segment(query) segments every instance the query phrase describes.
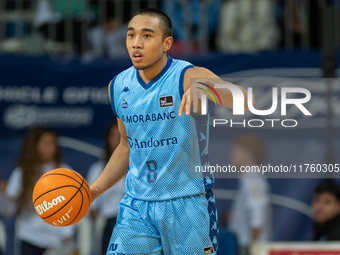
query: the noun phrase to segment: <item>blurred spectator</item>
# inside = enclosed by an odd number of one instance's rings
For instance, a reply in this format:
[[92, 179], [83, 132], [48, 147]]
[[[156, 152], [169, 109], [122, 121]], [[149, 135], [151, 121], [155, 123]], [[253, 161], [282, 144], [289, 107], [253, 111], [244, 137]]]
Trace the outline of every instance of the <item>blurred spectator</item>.
[[[102, 233], [98, 234], [96, 233], [92, 233], [95, 244], [101, 244], [101, 254], [105, 255], [108, 247], [112, 232], [114, 226], [115, 226], [118, 213], [118, 205], [120, 201], [124, 195], [124, 188], [125, 178], [121, 180], [111, 188], [104, 193], [99, 197], [91, 204], [90, 211], [90, 215], [94, 222], [98, 217], [103, 217], [106, 221], [105, 227]], [[89, 169], [88, 173], [87, 178], [88, 183], [91, 184], [101, 173], [112, 154], [119, 144], [120, 140], [120, 135], [117, 123], [113, 121], [108, 127], [105, 136], [105, 155], [104, 159], [94, 163]], [[102, 241], [98, 240], [98, 237], [102, 237]]]
[[275, 49], [276, 47], [279, 35], [275, 22], [274, 5], [274, 1], [270, 0], [225, 0], [221, 6], [219, 30], [218, 41], [218, 49], [222, 52], [231, 52], [235, 53], [252, 52]]
[[[204, 1], [200, 0], [181, 1], [173, 0], [167, 0], [162, 2], [162, 10], [171, 18], [173, 25], [173, 32], [174, 42], [170, 54], [173, 53], [177, 54], [181, 53], [185, 53], [185, 49], [195, 52], [199, 51], [199, 44], [201, 40], [207, 40], [209, 49], [215, 49], [215, 38], [217, 31], [220, 4], [221, 0]], [[208, 29], [203, 29], [205, 24]], [[188, 45], [189, 49], [184, 46]], [[204, 4], [208, 2], [208, 5]]]
[[294, 48], [301, 48], [302, 44], [302, 37], [305, 33], [306, 28], [304, 24], [303, 19], [304, 18], [302, 14], [303, 9], [302, 8], [301, 1], [297, 2], [298, 1], [293, 1], [291, 5], [292, 24], [291, 24], [290, 28], [292, 32], [294, 40]]
[[307, 29], [306, 24], [307, 18], [304, 6], [301, 1], [297, 0], [292, 0], [288, 1], [280, 0], [277, 5], [279, 12], [278, 18], [278, 22], [280, 29], [281, 35], [279, 44], [280, 48], [290, 47], [293, 48], [302, 48], [302, 37], [306, 35], [306, 31]]
[[59, 228], [50, 225], [42, 220], [35, 210], [32, 201], [32, 195], [34, 186], [40, 176], [49, 171], [58, 167], [71, 168], [62, 162], [60, 149], [57, 144], [57, 138], [55, 133], [50, 129], [42, 127], [37, 127], [30, 130], [24, 139], [19, 158], [18, 165], [12, 172], [6, 186], [3, 181], [1, 185], [2, 189], [0, 195], [0, 208], [3, 215], [8, 217], [16, 214], [16, 235], [19, 240], [19, 255], [42, 255], [45, 250], [62, 246], [71, 246], [74, 232], [74, 226]]
[[314, 236], [313, 240], [318, 241], [333, 241], [340, 240], [340, 190], [339, 186], [335, 184], [332, 180], [326, 180], [321, 183], [316, 187], [313, 198], [312, 205], [314, 213], [315, 224], [314, 225]]
[[110, 58], [115, 58], [128, 57], [126, 46], [126, 36], [127, 24], [122, 24], [119, 18], [115, 17], [115, 11], [114, 4], [108, 1], [105, 5], [105, 10], [106, 12], [104, 16], [105, 18], [105, 23], [94, 27], [90, 29], [87, 36], [90, 44], [91, 52], [86, 55], [91, 58], [98, 58], [106, 56]]
[[292, 0], [288, 1], [284, 0], [277, 0], [277, 12], [278, 24], [280, 29], [281, 37], [280, 35], [279, 46], [281, 48], [300, 48], [302, 47], [319, 48], [321, 43], [320, 36], [320, 19], [321, 9], [319, 5], [319, 1], [315, 0], [302, 1], [300, 0]]
[[[267, 241], [271, 239], [271, 210], [269, 198], [270, 193], [270, 189], [268, 181], [262, 177], [260, 173], [253, 173], [242, 173], [239, 179], [239, 186], [236, 194], [236, 198], [232, 207], [229, 229], [236, 234], [239, 245], [240, 254], [249, 254], [249, 246], [256, 241]], [[255, 135], [249, 134], [247, 135], [243, 135], [235, 139], [229, 158], [231, 163], [239, 169], [243, 166], [259, 166], [264, 162], [266, 155], [266, 149], [263, 140]]]
[[58, 42], [73, 42], [74, 50], [78, 55], [86, 49], [86, 45], [85, 45], [87, 29], [91, 19], [91, 13], [88, 9], [87, 0], [39, 0], [37, 7], [35, 21], [35, 25], [46, 38], [54, 40]]

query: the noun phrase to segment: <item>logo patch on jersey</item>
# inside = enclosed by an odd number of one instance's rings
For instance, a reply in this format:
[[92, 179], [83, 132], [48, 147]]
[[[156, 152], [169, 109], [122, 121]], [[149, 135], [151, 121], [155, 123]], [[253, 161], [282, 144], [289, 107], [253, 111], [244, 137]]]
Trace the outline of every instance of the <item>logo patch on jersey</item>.
[[129, 147], [132, 148], [136, 149], [151, 148], [157, 147], [168, 146], [178, 144], [178, 140], [177, 137], [172, 137], [158, 140], [151, 137], [147, 140], [142, 141], [135, 139], [133, 139], [127, 136], [128, 140]]
[[173, 106], [174, 104], [173, 100], [173, 96], [166, 96], [164, 97], [160, 97], [159, 100], [159, 104], [161, 108]]
[[127, 86], [123, 88], [125, 89], [122, 90], [122, 94], [124, 92], [130, 92], [129, 88]]
[[157, 113], [153, 113], [142, 115], [122, 115], [121, 119], [123, 122], [130, 123], [139, 123], [137, 122], [143, 123], [159, 121], [164, 121], [174, 119], [176, 118], [176, 115], [174, 111], [170, 111], [172, 112], [166, 112], [155, 114]]
[[204, 254], [203, 252], [204, 255], [209, 254], [213, 254], [214, 252], [214, 251], [213, 247], [206, 247], [204, 248], [203, 249]]
[[125, 97], [123, 98], [122, 109], [125, 110], [127, 109], [125, 108], [128, 108], [127, 98]]
[[111, 243], [108, 250], [111, 251], [116, 251], [118, 246], [118, 244], [112, 243]]

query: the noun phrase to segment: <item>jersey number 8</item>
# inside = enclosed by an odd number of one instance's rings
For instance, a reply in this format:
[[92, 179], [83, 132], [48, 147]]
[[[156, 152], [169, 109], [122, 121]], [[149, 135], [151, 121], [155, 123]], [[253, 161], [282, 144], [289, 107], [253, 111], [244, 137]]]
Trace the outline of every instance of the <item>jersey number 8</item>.
[[147, 177], [148, 183], [155, 183], [157, 178], [157, 169], [158, 169], [156, 161], [152, 160], [148, 160], [150, 161], [146, 161], [146, 163], [149, 173], [148, 171]]

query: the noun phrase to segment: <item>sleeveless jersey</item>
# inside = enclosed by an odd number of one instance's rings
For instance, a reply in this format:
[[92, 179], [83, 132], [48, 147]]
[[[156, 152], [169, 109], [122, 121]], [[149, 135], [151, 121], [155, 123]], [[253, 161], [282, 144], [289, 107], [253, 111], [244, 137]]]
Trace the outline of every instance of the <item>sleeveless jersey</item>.
[[214, 184], [214, 179], [210, 174], [195, 172], [195, 166], [201, 166], [208, 165], [208, 130], [209, 120], [205, 117], [202, 121], [192, 116], [178, 115], [180, 103], [184, 93], [183, 80], [185, 71], [193, 65], [188, 62], [168, 57], [167, 64], [159, 74], [147, 84], [142, 80], [137, 69], [132, 67], [122, 72], [113, 78], [110, 89], [112, 111], [125, 125], [130, 151], [129, 166], [126, 178], [125, 193], [137, 199], [159, 201], [198, 194], [210, 189]]

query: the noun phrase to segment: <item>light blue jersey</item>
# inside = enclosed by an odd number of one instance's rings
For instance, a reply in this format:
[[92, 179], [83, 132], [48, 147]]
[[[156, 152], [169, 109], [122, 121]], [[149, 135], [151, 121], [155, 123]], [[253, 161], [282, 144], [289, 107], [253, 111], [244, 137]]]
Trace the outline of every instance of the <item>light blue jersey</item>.
[[125, 124], [130, 150], [129, 168], [126, 176], [125, 194], [138, 199], [152, 201], [159, 201], [194, 195], [199, 194], [211, 188], [214, 184], [213, 176], [193, 176], [198, 178], [192, 178], [190, 171], [190, 166], [200, 166], [208, 164], [208, 138], [207, 133], [208, 123], [207, 119], [201, 123], [190, 116], [178, 116], [179, 108], [184, 91], [183, 82], [185, 71], [193, 65], [188, 62], [168, 57], [166, 66], [153, 80], [146, 84], [139, 75], [138, 70], [132, 67], [115, 76], [110, 86], [111, 104], [114, 114]]
[[167, 63], [163, 70], [151, 81], [147, 84], [140, 78], [138, 70], [132, 67], [114, 77], [110, 87], [111, 105], [115, 115], [125, 124], [130, 150], [129, 167], [126, 178], [125, 195], [119, 205], [119, 212], [106, 255], [131, 254], [148, 255], [190, 254], [194, 255], [205, 254], [216, 254], [218, 248], [217, 231], [217, 213], [214, 196], [211, 188], [214, 184], [213, 176], [194, 173], [194, 166], [203, 166], [209, 164], [208, 155], [208, 119], [203, 116], [178, 116], [181, 100], [184, 93], [183, 82], [185, 71], [194, 66], [185, 61], [177, 60], [168, 57]]

